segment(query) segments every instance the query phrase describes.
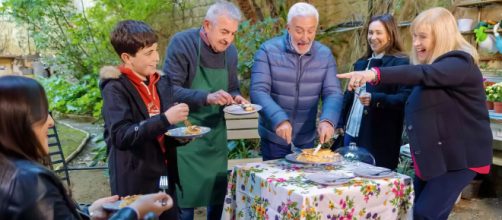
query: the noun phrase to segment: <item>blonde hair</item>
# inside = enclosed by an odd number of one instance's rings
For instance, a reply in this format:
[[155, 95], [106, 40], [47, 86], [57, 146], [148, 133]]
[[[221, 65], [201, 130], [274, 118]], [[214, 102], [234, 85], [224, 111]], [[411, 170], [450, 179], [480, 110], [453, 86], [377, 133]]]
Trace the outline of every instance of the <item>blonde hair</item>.
[[[432, 54], [429, 60], [426, 61], [426, 64], [430, 64], [441, 55], [454, 50], [459, 50], [468, 53], [472, 56], [475, 63], [478, 64], [479, 56], [475, 47], [466, 41], [458, 30], [456, 20], [452, 14], [447, 9], [440, 7], [435, 7], [421, 12], [413, 21], [410, 29], [412, 36], [415, 31], [422, 29], [429, 29], [434, 43]], [[415, 48], [412, 46], [411, 60], [413, 64], [420, 64], [417, 57]]]

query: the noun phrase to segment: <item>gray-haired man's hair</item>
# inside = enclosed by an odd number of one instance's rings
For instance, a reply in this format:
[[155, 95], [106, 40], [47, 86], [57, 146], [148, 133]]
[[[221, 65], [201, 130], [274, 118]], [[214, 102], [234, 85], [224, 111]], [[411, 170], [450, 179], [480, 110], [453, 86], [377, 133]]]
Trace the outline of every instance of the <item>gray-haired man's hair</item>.
[[217, 17], [223, 15], [229, 18], [237, 21], [241, 21], [242, 18], [241, 13], [238, 7], [232, 3], [231, 2], [223, 1], [217, 1], [216, 3], [210, 6], [206, 14], [205, 19], [214, 22], [216, 21]]
[[315, 17], [318, 23], [319, 21], [319, 14], [316, 8], [312, 5], [307, 3], [301, 2], [294, 4], [289, 10], [287, 18], [287, 23], [289, 24], [294, 17], [300, 16], [304, 17], [309, 16], [315, 16]]

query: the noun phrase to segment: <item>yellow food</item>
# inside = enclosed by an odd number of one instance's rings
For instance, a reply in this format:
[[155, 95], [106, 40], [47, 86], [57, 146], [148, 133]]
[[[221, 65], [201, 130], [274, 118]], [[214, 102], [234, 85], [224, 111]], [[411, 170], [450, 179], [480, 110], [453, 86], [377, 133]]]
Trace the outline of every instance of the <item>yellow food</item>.
[[139, 195], [134, 195], [130, 196], [127, 196], [122, 198], [122, 202], [120, 203], [119, 208], [122, 208], [127, 206], [131, 204], [135, 201], [141, 196]]
[[188, 135], [195, 135], [200, 134], [201, 130], [201, 128], [200, 127], [195, 125], [190, 125], [192, 126], [187, 126], [185, 130], [185, 134]]
[[332, 151], [328, 149], [322, 149], [318, 151], [315, 155], [313, 153], [315, 149], [311, 148], [313, 149], [303, 149], [301, 153], [297, 156], [297, 160], [302, 162], [319, 163], [328, 163], [337, 162], [341, 159], [341, 155]]

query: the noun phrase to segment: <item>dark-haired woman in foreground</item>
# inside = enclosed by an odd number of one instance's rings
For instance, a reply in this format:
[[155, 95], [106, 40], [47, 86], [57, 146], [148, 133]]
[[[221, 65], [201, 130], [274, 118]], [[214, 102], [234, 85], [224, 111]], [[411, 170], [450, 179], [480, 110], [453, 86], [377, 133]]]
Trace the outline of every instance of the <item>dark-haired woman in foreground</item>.
[[[102, 204], [118, 200], [118, 196], [114, 196], [100, 199], [94, 202], [86, 211], [80, 210], [67, 193], [65, 188], [59, 178], [55, 175], [42, 164], [43, 158], [47, 156], [49, 151], [48, 144], [48, 129], [54, 125], [54, 121], [48, 113], [48, 103], [43, 87], [33, 79], [17, 76], [2, 76], [0, 80], [0, 218], [5, 220], [14, 219], [80, 219], [89, 217], [93, 219], [105, 219], [109, 216], [102, 208]], [[111, 219], [135, 219], [142, 218], [148, 212], [153, 211], [158, 215], [172, 206], [172, 200], [167, 194], [159, 193], [143, 196], [130, 205], [118, 211]], [[160, 201], [167, 201], [164, 206]]]

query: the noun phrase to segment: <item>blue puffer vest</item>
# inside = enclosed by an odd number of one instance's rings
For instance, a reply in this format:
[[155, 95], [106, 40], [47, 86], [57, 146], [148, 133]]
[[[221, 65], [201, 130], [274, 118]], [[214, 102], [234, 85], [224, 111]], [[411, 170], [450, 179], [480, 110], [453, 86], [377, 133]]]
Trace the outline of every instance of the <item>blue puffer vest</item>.
[[310, 51], [303, 55], [298, 54], [291, 45], [289, 34], [270, 39], [262, 45], [255, 55], [254, 62], [252, 69], [250, 94], [252, 102], [264, 107], [260, 112], [259, 127], [259, 133], [262, 138], [278, 144], [287, 145], [286, 141], [275, 134], [276, 127], [285, 120], [289, 120], [293, 127], [293, 142], [297, 145], [302, 145], [313, 141], [316, 135], [316, 119], [319, 100], [322, 98], [322, 112], [320, 116], [320, 121], [327, 120], [335, 126], [338, 120], [342, 103], [342, 94], [339, 81], [336, 77], [336, 62], [329, 48], [316, 41], [313, 44]]

